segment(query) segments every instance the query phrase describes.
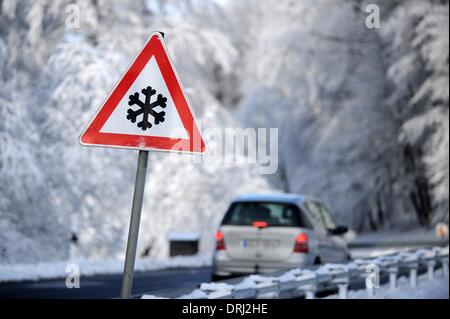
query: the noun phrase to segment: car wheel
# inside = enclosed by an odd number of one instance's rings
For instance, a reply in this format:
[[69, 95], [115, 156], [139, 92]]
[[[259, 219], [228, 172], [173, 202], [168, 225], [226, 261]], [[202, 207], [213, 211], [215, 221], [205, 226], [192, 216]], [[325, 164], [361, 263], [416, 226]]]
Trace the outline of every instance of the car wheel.
[[213, 274], [211, 278], [211, 281], [214, 282], [219, 281], [225, 279], [225, 277]]

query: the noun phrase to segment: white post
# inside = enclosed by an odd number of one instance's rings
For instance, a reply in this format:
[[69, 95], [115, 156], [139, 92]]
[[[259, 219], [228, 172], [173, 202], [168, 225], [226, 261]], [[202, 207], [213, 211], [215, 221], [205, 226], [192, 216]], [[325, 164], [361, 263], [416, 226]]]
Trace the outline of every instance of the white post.
[[299, 289], [305, 293], [305, 299], [315, 299], [315, 295], [317, 288], [316, 284], [310, 284], [312, 285], [308, 285], [300, 287]]
[[311, 290], [309, 290], [305, 292], [305, 299], [315, 299], [315, 292]]
[[410, 267], [410, 285], [412, 288], [416, 288], [417, 286], [417, 269], [416, 267], [412, 267], [411, 269]]
[[442, 271], [444, 276], [448, 277], [449, 273], [449, 266], [448, 259], [446, 258], [442, 260]]
[[397, 281], [398, 269], [397, 267], [393, 267], [388, 270], [389, 272], [389, 285], [390, 289], [396, 289], [397, 285]]
[[430, 260], [429, 262], [428, 260], [427, 267], [428, 279], [430, 280], [434, 278], [434, 274], [435, 260]]
[[338, 284], [339, 298], [340, 299], [347, 299], [348, 295], [348, 284], [346, 283], [341, 283], [343, 284]]
[[375, 288], [372, 286], [366, 286], [366, 288], [367, 294], [369, 298], [373, 298], [375, 294]]

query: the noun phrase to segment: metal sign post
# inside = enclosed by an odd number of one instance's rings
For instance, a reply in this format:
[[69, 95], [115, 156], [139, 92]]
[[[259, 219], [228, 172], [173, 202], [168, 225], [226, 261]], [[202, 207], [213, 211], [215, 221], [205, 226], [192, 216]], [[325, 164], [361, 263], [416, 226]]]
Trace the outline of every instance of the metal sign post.
[[121, 297], [123, 299], [129, 299], [131, 296], [133, 277], [139, 230], [141, 213], [142, 208], [145, 184], [149, 152], [147, 151], [140, 150], [139, 153], [134, 192], [130, 222], [128, 238], [124, 271], [122, 282]]

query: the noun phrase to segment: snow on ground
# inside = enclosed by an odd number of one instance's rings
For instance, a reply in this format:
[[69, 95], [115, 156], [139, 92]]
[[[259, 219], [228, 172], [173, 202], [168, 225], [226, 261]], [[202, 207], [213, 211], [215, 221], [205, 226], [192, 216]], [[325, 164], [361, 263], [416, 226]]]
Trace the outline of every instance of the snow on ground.
[[[429, 280], [426, 275], [419, 276], [418, 281], [417, 288], [411, 288], [407, 277], [403, 277], [398, 280], [398, 285], [396, 289], [390, 289], [388, 284], [384, 285], [377, 289], [375, 289], [375, 294], [373, 297], [369, 297], [366, 290], [349, 291], [348, 296], [349, 299], [449, 299], [449, 276], [444, 277], [441, 271], [438, 271], [433, 279]], [[325, 297], [328, 299], [339, 299], [338, 294]]]
[[[63, 278], [67, 276], [66, 267], [74, 264], [79, 266], [80, 274], [86, 276], [102, 274], [118, 274], [123, 272], [124, 260], [114, 259], [93, 260], [81, 259], [75, 259], [66, 261], [44, 263], [28, 264], [0, 265], [0, 282], [21, 281], [29, 280], [34, 281], [45, 279]], [[136, 259], [135, 271], [148, 271], [164, 269], [190, 267], [201, 267], [211, 265], [211, 255], [205, 254], [206, 255], [186, 256], [178, 256], [163, 260], [156, 260], [148, 258]]]
[[[207, 293], [199, 289], [196, 289], [191, 292], [191, 293], [184, 295], [181, 296], [177, 299], [205, 299], [208, 297]], [[144, 295], [142, 298], [144, 299], [148, 299], [149, 297], [148, 295]]]
[[156, 295], [144, 295], [140, 298], [143, 299], [169, 299], [169, 298], [154, 296]]

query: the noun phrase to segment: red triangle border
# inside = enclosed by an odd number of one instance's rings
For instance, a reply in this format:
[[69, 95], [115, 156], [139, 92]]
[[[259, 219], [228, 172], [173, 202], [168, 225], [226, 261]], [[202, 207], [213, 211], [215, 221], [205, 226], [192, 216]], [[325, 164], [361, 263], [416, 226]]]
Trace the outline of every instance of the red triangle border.
[[[134, 61], [125, 73], [106, 101], [91, 121], [86, 129], [80, 137], [80, 144], [87, 146], [97, 146], [126, 148], [144, 150], [171, 151], [175, 152], [202, 153], [206, 152], [206, 146], [194, 119], [190, 109], [178, 77], [169, 57], [166, 52], [164, 42], [160, 33], [153, 33], [143, 48]], [[144, 68], [153, 56], [154, 56], [183, 125], [189, 138], [188, 139], [152, 136], [136, 135], [99, 132], [109, 118], [124, 96]]]

